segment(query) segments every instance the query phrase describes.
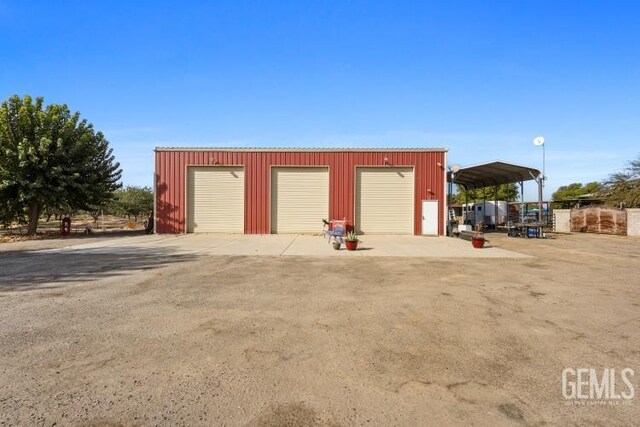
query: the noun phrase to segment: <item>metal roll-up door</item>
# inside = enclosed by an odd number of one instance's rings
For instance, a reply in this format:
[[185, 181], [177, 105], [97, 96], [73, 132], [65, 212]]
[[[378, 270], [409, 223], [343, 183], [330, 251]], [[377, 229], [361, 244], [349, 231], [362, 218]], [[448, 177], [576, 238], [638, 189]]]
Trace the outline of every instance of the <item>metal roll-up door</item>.
[[195, 232], [244, 233], [244, 171], [242, 167], [188, 167], [187, 212], [187, 232]]
[[274, 167], [271, 171], [271, 233], [317, 233], [322, 231], [322, 219], [328, 217], [329, 181], [328, 168], [316, 167]]
[[414, 185], [413, 168], [408, 167], [391, 167], [369, 168], [357, 168], [356, 175], [356, 215], [355, 219], [356, 231], [360, 233], [393, 234], [413, 234], [414, 208]]

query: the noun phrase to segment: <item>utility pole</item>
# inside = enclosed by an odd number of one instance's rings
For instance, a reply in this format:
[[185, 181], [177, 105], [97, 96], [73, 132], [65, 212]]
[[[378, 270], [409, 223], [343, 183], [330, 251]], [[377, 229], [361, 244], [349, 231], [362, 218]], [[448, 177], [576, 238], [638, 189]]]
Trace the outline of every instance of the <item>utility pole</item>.
[[539, 136], [533, 139], [533, 144], [536, 146], [542, 146], [543, 164], [542, 170], [542, 174], [539, 178], [539, 183], [538, 181], [539, 189], [539, 195], [538, 193], [539, 201], [539, 212], [538, 219], [541, 224], [543, 221], [543, 208], [544, 182], [546, 178], [545, 171], [546, 156], [545, 149], [545, 140], [543, 136]]

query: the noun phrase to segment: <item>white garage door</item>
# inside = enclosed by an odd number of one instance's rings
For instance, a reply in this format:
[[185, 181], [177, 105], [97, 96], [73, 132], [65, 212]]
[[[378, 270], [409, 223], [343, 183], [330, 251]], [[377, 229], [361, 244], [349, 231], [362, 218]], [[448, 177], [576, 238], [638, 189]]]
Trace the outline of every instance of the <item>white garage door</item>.
[[187, 232], [207, 232], [244, 233], [244, 171], [242, 167], [188, 167], [188, 202], [187, 207], [188, 223]]
[[384, 168], [357, 168], [356, 179], [356, 229], [358, 233], [399, 234], [413, 234], [414, 204], [413, 198], [414, 194], [413, 168], [402, 168], [386, 167]]
[[272, 168], [271, 179], [271, 233], [313, 233], [322, 231], [322, 219], [328, 217], [329, 177], [328, 169], [315, 167], [307, 168], [285, 167]]

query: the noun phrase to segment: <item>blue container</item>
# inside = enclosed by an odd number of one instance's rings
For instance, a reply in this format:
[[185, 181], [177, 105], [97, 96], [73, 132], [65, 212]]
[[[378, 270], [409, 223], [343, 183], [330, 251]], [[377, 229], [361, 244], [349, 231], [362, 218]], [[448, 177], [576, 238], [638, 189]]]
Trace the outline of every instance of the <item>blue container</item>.
[[537, 237], [537, 230], [534, 228], [529, 228], [527, 232], [528, 233], [528, 237]]

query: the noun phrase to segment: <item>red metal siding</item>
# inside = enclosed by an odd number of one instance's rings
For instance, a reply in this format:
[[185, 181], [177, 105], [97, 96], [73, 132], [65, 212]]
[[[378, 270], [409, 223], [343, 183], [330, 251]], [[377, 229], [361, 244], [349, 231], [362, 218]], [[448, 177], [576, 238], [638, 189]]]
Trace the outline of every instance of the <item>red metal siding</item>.
[[186, 167], [191, 166], [243, 166], [245, 170], [245, 234], [270, 234], [270, 166], [329, 166], [330, 198], [329, 205], [330, 217], [334, 219], [346, 218], [351, 225], [355, 215], [355, 171], [357, 166], [383, 166], [386, 156], [391, 166], [415, 166], [414, 234], [421, 235], [421, 212], [422, 200], [439, 200], [439, 234], [444, 235], [443, 221], [445, 197], [445, 168], [439, 165], [445, 165], [445, 151], [256, 151], [160, 150], [156, 151], [156, 232], [161, 233], [184, 233], [186, 228]]

